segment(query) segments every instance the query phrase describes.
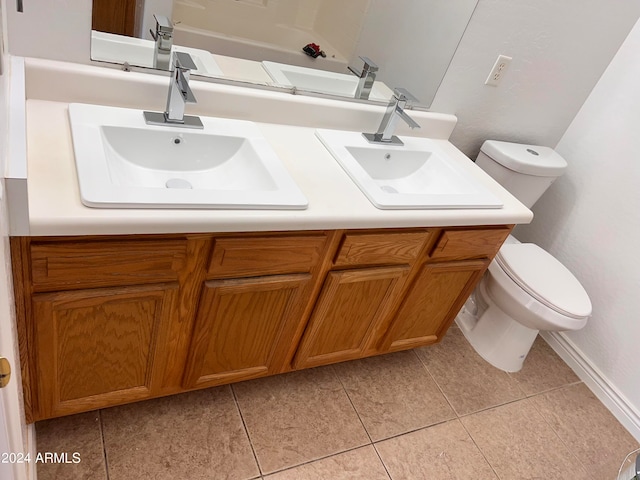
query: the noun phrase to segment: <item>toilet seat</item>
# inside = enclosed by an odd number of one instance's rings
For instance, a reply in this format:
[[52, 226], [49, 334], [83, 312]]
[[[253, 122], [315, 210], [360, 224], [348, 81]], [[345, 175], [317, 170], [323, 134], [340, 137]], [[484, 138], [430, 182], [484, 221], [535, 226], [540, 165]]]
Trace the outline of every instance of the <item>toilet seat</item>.
[[580, 283], [567, 268], [550, 254], [535, 244], [528, 243], [503, 245], [496, 257], [496, 262], [501, 268], [517, 285], [542, 304], [560, 314], [575, 319], [583, 319], [590, 316], [592, 309], [590, 300], [586, 292]]

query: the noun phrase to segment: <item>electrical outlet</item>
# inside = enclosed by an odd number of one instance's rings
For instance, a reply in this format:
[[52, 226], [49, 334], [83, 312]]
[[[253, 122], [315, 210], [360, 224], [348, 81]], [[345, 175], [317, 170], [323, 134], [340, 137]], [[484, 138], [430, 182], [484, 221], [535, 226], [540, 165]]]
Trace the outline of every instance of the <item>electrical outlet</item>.
[[497, 86], [500, 82], [511, 62], [512, 58], [504, 55], [499, 55], [488, 77], [485, 82], [485, 85]]

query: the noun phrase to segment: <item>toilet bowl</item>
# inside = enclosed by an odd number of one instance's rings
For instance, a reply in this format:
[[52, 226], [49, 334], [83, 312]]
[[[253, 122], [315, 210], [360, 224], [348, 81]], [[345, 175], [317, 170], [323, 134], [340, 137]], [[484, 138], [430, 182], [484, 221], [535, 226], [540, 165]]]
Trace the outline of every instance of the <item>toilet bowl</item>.
[[[522, 243], [510, 236], [491, 263], [482, 280], [456, 318], [456, 322], [471, 345], [483, 358], [496, 367], [509, 372], [519, 371], [539, 331], [563, 331], [583, 328], [591, 314], [592, 308], [588, 295], [580, 283], [569, 270], [550, 254], [535, 244]], [[496, 141], [485, 141], [475, 163], [530, 209], [552, 183], [563, 173], [567, 165], [564, 159], [551, 148]]]
[[517, 242], [512, 236], [509, 243], [503, 246], [471, 298], [465, 305], [456, 320], [467, 340], [482, 357], [496, 367], [509, 372], [519, 371], [534, 341], [540, 330], [551, 331], [577, 330], [584, 327], [591, 313], [591, 305], [588, 295], [580, 283], [559, 261], [535, 244]]

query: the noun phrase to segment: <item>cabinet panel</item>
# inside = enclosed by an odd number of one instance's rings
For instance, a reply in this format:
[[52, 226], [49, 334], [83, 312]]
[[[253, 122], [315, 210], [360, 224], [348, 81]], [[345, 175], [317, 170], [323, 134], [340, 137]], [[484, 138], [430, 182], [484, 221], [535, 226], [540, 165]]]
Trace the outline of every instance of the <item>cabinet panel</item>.
[[346, 233], [334, 263], [337, 266], [388, 264], [410, 264], [417, 258], [425, 242], [430, 235], [426, 232], [373, 233]]
[[478, 258], [486, 257], [491, 259], [497, 253], [500, 247], [509, 234], [512, 229], [506, 228], [496, 228], [494, 229], [467, 229], [463, 230], [449, 229], [443, 231], [441, 236], [438, 240], [431, 254], [431, 258], [435, 260], [452, 260]]
[[433, 343], [440, 340], [457, 314], [488, 265], [488, 260], [436, 263], [428, 263], [423, 266], [405, 298], [382, 345], [382, 351], [391, 351], [412, 348]]
[[41, 418], [103, 407], [147, 397], [153, 395], [156, 358], [159, 353], [156, 347], [175, 308], [177, 284], [92, 290], [35, 295], [33, 300], [38, 378], [37, 386]]
[[309, 236], [280, 235], [276, 236], [225, 238], [216, 239], [214, 249], [208, 270], [208, 278], [222, 278], [297, 273], [308, 273], [320, 261], [322, 250], [326, 241], [326, 235]]
[[34, 291], [46, 291], [66, 289], [155, 283], [177, 281], [178, 273], [185, 263], [186, 253], [186, 242], [179, 240], [166, 240], [164, 241], [101, 241], [42, 243], [32, 243], [30, 248], [31, 264], [31, 273]]
[[202, 293], [185, 376], [185, 387], [213, 385], [275, 373], [282, 369], [283, 358], [295, 329], [300, 321], [300, 313], [306, 305], [304, 290], [311, 280], [311, 275], [299, 274], [242, 279], [223, 280], [206, 282]]
[[410, 270], [409, 266], [377, 268], [331, 272], [328, 275], [295, 359], [295, 368], [303, 368], [345, 360], [359, 358], [374, 339], [376, 328], [389, 314], [389, 310], [396, 299]]

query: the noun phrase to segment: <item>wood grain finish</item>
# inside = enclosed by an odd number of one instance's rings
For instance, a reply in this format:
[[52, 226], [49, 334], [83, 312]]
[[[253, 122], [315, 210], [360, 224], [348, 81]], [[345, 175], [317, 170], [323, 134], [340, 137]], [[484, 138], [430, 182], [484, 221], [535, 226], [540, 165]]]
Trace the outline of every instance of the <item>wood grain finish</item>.
[[428, 263], [423, 266], [405, 298], [387, 335], [383, 340], [382, 351], [393, 351], [427, 345], [439, 341], [448, 328], [460, 309], [488, 266], [490, 260], [473, 260], [469, 261], [437, 263]]
[[185, 241], [165, 240], [163, 241], [96, 241], [49, 243], [32, 243], [30, 248], [31, 262], [31, 273], [34, 291], [48, 291], [66, 289], [156, 283], [178, 280], [178, 272], [184, 268], [186, 256], [186, 245]]
[[109, 236], [11, 238], [18, 332], [26, 416], [29, 422], [138, 400], [422, 345], [440, 340], [512, 226], [475, 228], [459, 227], [380, 230]]
[[174, 309], [178, 285], [165, 285], [88, 290], [34, 295], [33, 302], [35, 321], [38, 375], [38, 389], [41, 418], [92, 409], [152, 396], [156, 381], [154, 365], [162, 347], [156, 348], [161, 330], [166, 328]]
[[92, 29], [104, 32], [128, 36], [134, 36], [135, 32], [136, 4], [136, 0], [99, 0], [93, 2], [92, 17]]
[[322, 252], [326, 241], [326, 234], [312, 236], [288, 235], [253, 237], [241, 237], [216, 239], [212, 256], [208, 270], [208, 278], [226, 278], [297, 273], [308, 273], [320, 261]]
[[503, 228], [485, 229], [444, 229], [431, 254], [432, 260], [454, 260], [486, 257], [487, 258], [493, 258], [504, 241], [509, 235], [511, 228]]
[[410, 269], [408, 266], [397, 267], [375, 268], [329, 272], [319, 299], [301, 343], [295, 362], [296, 368], [303, 368], [358, 358], [362, 357], [368, 345], [374, 341], [372, 337], [376, 325], [384, 320], [389, 313], [389, 307], [397, 297]]
[[307, 304], [301, 294], [312, 277], [307, 274], [299, 274], [240, 279], [210, 281], [206, 283], [202, 294], [185, 375], [185, 387], [210, 386], [276, 373], [282, 369], [283, 356], [299, 321], [299, 311]]
[[418, 256], [423, 246], [430, 234], [424, 230], [420, 232], [392, 233], [346, 233], [334, 262], [335, 266], [343, 266], [397, 264], [411, 264]]

